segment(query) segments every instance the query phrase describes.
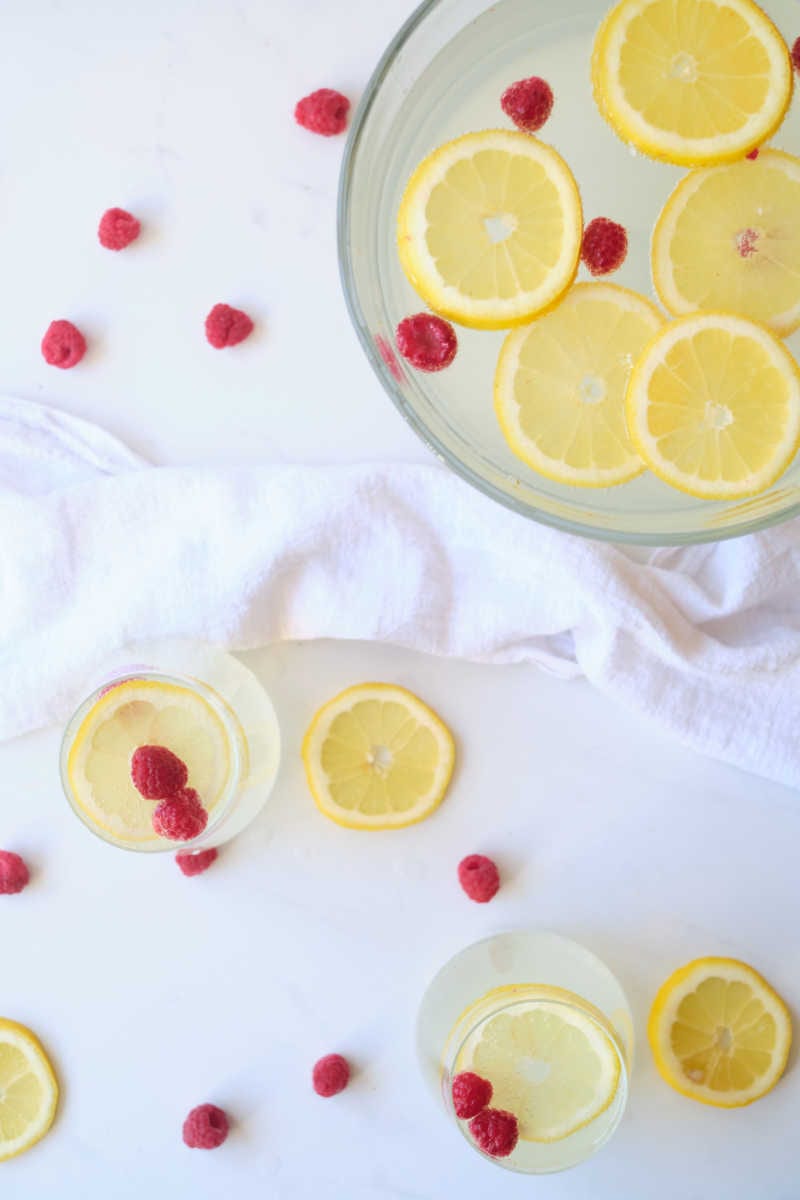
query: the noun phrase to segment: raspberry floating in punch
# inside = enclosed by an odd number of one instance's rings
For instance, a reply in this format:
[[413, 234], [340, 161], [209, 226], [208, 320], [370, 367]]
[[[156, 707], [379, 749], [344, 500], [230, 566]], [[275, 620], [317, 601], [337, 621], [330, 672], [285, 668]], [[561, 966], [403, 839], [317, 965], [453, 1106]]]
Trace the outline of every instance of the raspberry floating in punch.
[[584, 231], [581, 250], [581, 259], [593, 276], [605, 275], [616, 271], [623, 263], [627, 254], [628, 240], [625, 227], [605, 217], [598, 217], [589, 222]]
[[546, 81], [538, 77], [531, 77], [512, 84], [503, 94], [501, 101], [501, 108], [520, 130], [530, 133], [537, 132], [547, 121], [552, 111], [554, 100], [552, 89]]
[[193, 789], [188, 788], [176, 795], [159, 802], [153, 814], [153, 828], [159, 836], [175, 841], [189, 841], [199, 836], [205, 829], [208, 822], [208, 814], [201, 803], [197, 792]]
[[490, 1104], [494, 1089], [489, 1081], [472, 1072], [465, 1071], [455, 1076], [452, 1085], [452, 1095], [455, 1114], [459, 1119], [468, 1120], [474, 1117]]
[[456, 335], [452, 325], [442, 318], [429, 313], [420, 313], [406, 318], [399, 323], [396, 332], [396, 344], [401, 355], [417, 369], [430, 372], [437, 372], [449, 366], [456, 356], [458, 344]]

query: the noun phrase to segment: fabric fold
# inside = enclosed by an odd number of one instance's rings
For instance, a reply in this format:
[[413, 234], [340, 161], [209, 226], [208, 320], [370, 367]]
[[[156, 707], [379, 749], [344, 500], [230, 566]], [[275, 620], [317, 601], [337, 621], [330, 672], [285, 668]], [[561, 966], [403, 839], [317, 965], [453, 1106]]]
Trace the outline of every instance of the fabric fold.
[[583, 675], [609, 696], [653, 719], [693, 748], [794, 786], [800, 785], [800, 526], [795, 522], [746, 538], [702, 547], [656, 550], [641, 564], [612, 546], [584, 541], [536, 525], [496, 505], [438, 466], [401, 465], [151, 468], [100, 428], [29, 402], [0, 398], [0, 737], [6, 738], [63, 718], [81, 680], [124, 643], [182, 636], [211, 640], [235, 650], [286, 640], [325, 638], [382, 640], [432, 654], [501, 663], [531, 662], [566, 678]]

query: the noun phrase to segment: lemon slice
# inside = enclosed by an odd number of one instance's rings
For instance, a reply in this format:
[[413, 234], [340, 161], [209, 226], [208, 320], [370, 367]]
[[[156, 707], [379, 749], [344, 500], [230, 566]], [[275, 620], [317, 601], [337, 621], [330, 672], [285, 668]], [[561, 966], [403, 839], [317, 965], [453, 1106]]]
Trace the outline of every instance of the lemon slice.
[[578, 188], [567, 165], [550, 146], [522, 132], [494, 130], [467, 134], [436, 149], [414, 172], [403, 195], [398, 218], [398, 247], [400, 262], [410, 282], [431, 308], [459, 323], [483, 329], [506, 328], [527, 321], [556, 302], [572, 281], [578, 267], [582, 230], [582, 212]]
[[29, 1029], [8, 1019], [0, 1018], [0, 1161], [16, 1156], [31, 1147], [47, 1133], [54, 1119], [58, 1098], [58, 1085], [51, 1066], [39, 1041]]
[[143, 744], [165, 745], [184, 761], [189, 771], [189, 786], [196, 790], [205, 809], [211, 813], [225, 790], [229, 778], [231, 750], [228, 733], [219, 715], [204, 697], [188, 687], [155, 680], [130, 679], [113, 686], [98, 698], [79, 726], [67, 756], [67, 776], [74, 801], [85, 818], [120, 841], [132, 843], [163, 842], [154, 832], [152, 822], [154, 804], [141, 796], [131, 781], [130, 762], [134, 749]]
[[554, 1142], [571, 1135], [608, 1109], [616, 1095], [620, 1077], [620, 1056], [609, 1033], [603, 1027], [604, 1019], [573, 993], [527, 985], [515, 988], [512, 995], [505, 987], [489, 992], [472, 1012], [479, 1022], [462, 1046], [455, 1063], [455, 1072], [472, 1071], [489, 1080], [493, 1086], [492, 1106], [513, 1112], [518, 1117], [520, 1137], [528, 1142]]
[[602, 24], [596, 36], [592, 61], [592, 80], [598, 108], [621, 138], [653, 157], [684, 165], [703, 165], [736, 159], [767, 140], [782, 123], [792, 95], [792, 67], [788, 49], [776, 27], [752, 0], [621, 0]]
[[356, 829], [391, 829], [409, 825], [427, 818], [443, 800], [453, 771], [455, 751], [451, 734], [436, 714], [414, 695], [401, 687], [378, 683], [367, 683], [345, 690], [317, 711], [303, 742], [303, 758], [309, 786], [319, 809], [339, 824]]
[[660, 988], [652, 1007], [648, 1024], [648, 1036], [657, 1067], [664, 1080], [683, 1095], [716, 1107], [739, 1107], [757, 1100], [775, 1086], [785, 1067], [791, 1043], [791, 1018], [783, 1001], [753, 968], [732, 958], [699, 958], [673, 973]]
[[758, 494], [771, 485], [788, 466], [800, 443], [800, 371], [788, 350], [766, 328], [731, 314], [699, 313], [678, 319], [657, 334], [635, 365], [626, 399], [630, 432], [641, 456], [660, 479], [696, 497], [708, 499], [732, 499]]
[[560, 483], [586, 487], [605, 487], [626, 482], [645, 469], [628, 433], [625, 414], [625, 394], [634, 361], [665, 322], [652, 303], [626, 288], [604, 283], [576, 284], [559, 306], [530, 325], [508, 334], [500, 353], [495, 379], [495, 411], [505, 437], [513, 452], [540, 474]]
[[654, 284], [664, 305], [674, 314], [681, 315], [701, 308], [731, 311], [766, 324], [779, 336], [786, 336], [800, 325], [800, 159], [781, 152], [763, 149], [756, 160], [698, 169], [688, 174], [671, 194], [660, 214], [653, 233], [651, 258]]

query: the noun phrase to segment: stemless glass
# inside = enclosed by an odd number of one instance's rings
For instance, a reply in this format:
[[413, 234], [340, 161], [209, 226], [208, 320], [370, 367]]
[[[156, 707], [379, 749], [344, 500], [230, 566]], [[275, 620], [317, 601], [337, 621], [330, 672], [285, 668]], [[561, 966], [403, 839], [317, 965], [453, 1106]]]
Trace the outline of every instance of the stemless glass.
[[[640, 544], [690, 543], [716, 540], [757, 530], [800, 513], [800, 461], [796, 460], [770, 490], [748, 500], [708, 502], [682, 494], [647, 473], [623, 486], [604, 489], [572, 488], [546, 480], [515, 457], [503, 438], [493, 410], [493, 375], [503, 333], [458, 329], [459, 351], [451, 367], [434, 375], [412, 370], [393, 350], [394, 331], [400, 319], [425, 307], [400, 269], [395, 242], [398, 206], [413, 168], [436, 146], [467, 131], [508, 125], [498, 100], [510, 82], [534, 74], [547, 78], [556, 93], [553, 114], [539, 136], [555, 146], [571, 166], [582, 193], [586, 218], [604, 214], [626, 225], [631, 251], [614, 281], [652, 297], [649, 261], [650, 232], [661, 207], [684, 171], [648, 159], [623, 143], [601, 119], [592, 96], [589, 65], [594, 35], [610, 0], [451, 0], [426, 0], [398, 33], [379, 62], [353, 121], [342, 170], [339, 206], [339, 258], [346, 300], [361, 343], [386, 392], [419, 436], [447, 465], [488, 496], [537, 521], [593, 538]], [[797, 35], [797, 0], [763, 0], [763, 6], [790, 43]], [[794, 103], [774, 143], [792, 154], [800, 154], [800, 105]], [[800, 355], [800, 332], [787, 341], [796, 358]]]
[[[61, 743], [60, 766], [63, 789], [75, 813], [90, 830], [106, 842], [125, 849], [151, 853], [180, 850], [191, 852], [222, 844], [243, 830], [263, 808], [273, 787], [280, 762], [280, 732], [273, 704], [260, 682], [238, 659], [212, 646], [186, 641], [140, 644], [123, 650], [104, 666], [68, 722]], [[216, 765], [219, 788], [206, 828], [197, 838], [178, 843], [157, 836], [129, 835], [120, 823], [105, 819], [95, 805], [86, 805], [85, 780], [78, 782], [74, 768], [74, 750], [84, 737], [97, 705], [108, 694], [127, 684], [136, 696], [152, 693], [192, 697], [213, 722], [224, 762]], [[125, 761], [114, 767], [118, 775], [129, 770], [129, 747], [124, 747]]]
[[[473, 1148], [478, 1149], [469, 1133], [468, 1124], [456, 1117], [452, 1097], [452, 1082], [467, 1044], [475, 1045], [483, 1030], [498, 1018], [542, 1009], [596, 1029], [617, 1060], [618, 1076], [613, 1095], [605, 1109], [573, 1132], [553, 1141], [531, 1141], [521, 1137], [510, 1157], [490, 1159], [502, 1167], [524, 1173], [550, 1173], [577, 1165], [601, 1148], [615, 1132], [626, 1107], [633, 1050], [632, 1018], [624, 992], [613, 974], [595, 955], [577, 943], [552, 933], [539, 931], [518, 931], [487, 938], [461, 951], [443, 967], [430, 984], [422, 1002], [417, 1025], [417, 1049], [423, 1076], [451, 1119]], [[559, 1066], [527, 1056], [521, 1047], [519, 1073], [534, 1087]]]

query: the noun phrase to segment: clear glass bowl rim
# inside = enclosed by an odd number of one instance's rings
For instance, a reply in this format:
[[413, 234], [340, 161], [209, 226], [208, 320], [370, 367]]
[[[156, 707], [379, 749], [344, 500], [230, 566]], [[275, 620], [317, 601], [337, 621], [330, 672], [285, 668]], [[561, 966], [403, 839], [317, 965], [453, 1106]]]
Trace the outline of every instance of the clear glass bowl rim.
[[607, 529], [555, 516], [528, 503], [518, 501], [465, 464], [430, 430], [396, 386], [377, 348], [361, 307], [349, 256], [349, 226], [355, 167], [364, 129], [383, 83], [395, 60], [416, 29], [439, 7], [443, 0], [423, 0], [399, 29], [386, 48], [370, 78], [351, 122], [340, 173], [337, 210], [337, 237], [340, 278], [349, 315], [365, 354], [376, 376], [402, 416], [430, 451], [451, 470], [483, 494], [519, 515], [544, 525], [592, 540], [646, 546], [687, 545], [719, 542], [764, 530], [800, 515], [800, 501], [783, 509], [718, 529], [699, 529], [673, 533]]

